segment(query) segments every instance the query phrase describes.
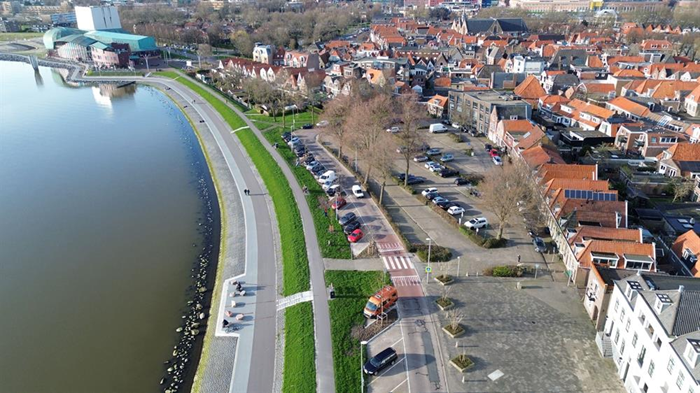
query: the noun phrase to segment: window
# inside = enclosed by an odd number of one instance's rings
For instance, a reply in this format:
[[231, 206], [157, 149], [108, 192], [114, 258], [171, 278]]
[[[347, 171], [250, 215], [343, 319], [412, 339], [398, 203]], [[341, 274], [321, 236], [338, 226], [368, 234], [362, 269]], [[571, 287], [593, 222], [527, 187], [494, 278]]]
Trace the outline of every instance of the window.
[[620, 318], [621, 323], [624, 319], [625, 315], [625, 311], [624, 308], [621, 312], [620, 317]]
[[638, 358], [637, 360], [640, 367], [643, 364], [646, 352], [646, 348], [644, 347], [642, 347], [638, 356]]
[[648, 369], [648, 373], [650, 377], [654, 377], [653, 376], [655, 365], [653, 360], [650, 360], [649, 366]]
[[644, 323], [646, 319], [646, 318], [645, 314], [641, 314], [640, 316], [640, 320], [642, 323], [643, 325]]
[[618, 330], [616, 330], [615, 339], [614, 338], [615, 344], [618, 344], [619, 342], [620, 335], [620, 331]]
[[628, 319], [626, 324], [625, 327], [625, 331], [629, 332], [630, 327], [631, 323], [630, 319]]
[[660, 337], [657, 337], [656, 342], [655, 340], [655, 344], [658, 350], [658, 347], [659, 349], [662, 343], [662, 339], [661, 341]]
[[670, 373], [668, 374], [672, 374], [675, 366], [675, 362], [673, 358], [670, 358], [667, 367], [667, 371]]
[[614, 307], [614, 311], [617, 312], [619, 308], [619, 300], [616, 300]]
[[633, 348], [636, 347], [636, 342], [637, 344], [638, 336], [636, 332], [633, 336], [632, 342], [632, 346]]
[[682, 387], [684, 383], [685, 376], [683, 372], [681, 372], [683, 371], [679, 372], [679, 375], [677, 379], [676, 384], [679, 389], [682, 389]]
[[625, 340], [623, 340], [620, 347], [620, 355], [623, 355], [624, 353], [624, 351], [626, 344]]

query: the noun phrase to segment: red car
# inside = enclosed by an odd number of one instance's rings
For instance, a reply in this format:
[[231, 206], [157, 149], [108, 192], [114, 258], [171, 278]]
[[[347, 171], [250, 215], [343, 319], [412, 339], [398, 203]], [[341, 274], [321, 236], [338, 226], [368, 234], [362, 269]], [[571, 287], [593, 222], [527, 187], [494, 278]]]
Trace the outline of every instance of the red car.
[[493, 149], [489, 152], [491, 157], [495, 157], [500, 156], [500, 154], [498, 150], [494, 149]]
[[363, 238], [363, 233], [361, 229], [356, 229], [349, 235], [348, 236], [348, 241], [352, 243], [356, 243], [357, 242]]
[[341, 208], [347, 204], [347, 201], [343, 198], [336, 198], [332, 203], [331, 208], [336, 210]]

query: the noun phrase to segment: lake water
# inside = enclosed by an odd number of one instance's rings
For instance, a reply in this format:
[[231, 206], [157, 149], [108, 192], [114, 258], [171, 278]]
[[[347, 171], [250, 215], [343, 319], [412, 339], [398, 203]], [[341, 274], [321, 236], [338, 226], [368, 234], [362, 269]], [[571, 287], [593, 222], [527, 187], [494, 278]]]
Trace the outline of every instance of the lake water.
[[72, 87], [65, 84], [57, 72], [42, 67], [38, 76], [28, 64], [0, 62], [0, 391], [5, 393], [64, 392], [69, 393], [156, 392], [178, 339], [175, 329], [181, 325], [193, 279], [190, 272], [206, 242], [202, 224], [206, 213], [218, 217], [218, 212], [210, 212], [201, 196], [205, 189], [213, 196], [208, 171], [194, 133], [179, 109], [162, 93], [150, 87]]

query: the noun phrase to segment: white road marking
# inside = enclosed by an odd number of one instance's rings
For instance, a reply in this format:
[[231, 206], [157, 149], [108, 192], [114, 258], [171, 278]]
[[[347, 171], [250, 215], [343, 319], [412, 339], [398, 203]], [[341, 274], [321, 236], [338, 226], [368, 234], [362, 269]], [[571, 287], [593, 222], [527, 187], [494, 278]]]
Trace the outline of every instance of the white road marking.
[[392, 347], [394, 346], [403, 340], [403, 336], [402, 338], [398, 340], [389, 346]]
[[240, 130], [246, 129], [250, 127], [247, 126], [243, 126], [231, 131], [232, 134]]
[[382, 259], [385, 267], [388, 270], [413, 269], [414, 267], [409, 257], [405, 256], [387, 256], [389, 257], [384, 256]]
[[418, 275], [415, 275], [411, 276], [399, 276], [391, 277], [392, 281], [394, 282], [395, 286], [412, 286], [416, 285], [420, 286], [421, 284], [421, 279]]
[[381, 374], [376, 375], [376, 377], [368, 384], [370, 385], [376, 381], [381, 377], [387, 373], [396, 366], [400, 363], [405, 360], [406, 356], [404, 354], [404, 357], [403, 357], [390, 367], [387, 369]]
[[[389, 391], [392, 392], [396, 391], [400, 386], [408, 381], [408, 378], [405, 379], [400, 383], [392, 389]], [[410, 387], [409, 390], [410, 392]]]

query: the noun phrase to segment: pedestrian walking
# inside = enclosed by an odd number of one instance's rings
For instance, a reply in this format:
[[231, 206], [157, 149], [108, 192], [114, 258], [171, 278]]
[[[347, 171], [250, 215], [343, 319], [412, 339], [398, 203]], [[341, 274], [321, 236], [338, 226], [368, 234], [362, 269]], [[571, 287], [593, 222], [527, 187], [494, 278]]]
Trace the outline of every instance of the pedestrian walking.
[[521, 261], [521, 256], [519, 253], [517, 256], [517, 259], [518, 265]]

